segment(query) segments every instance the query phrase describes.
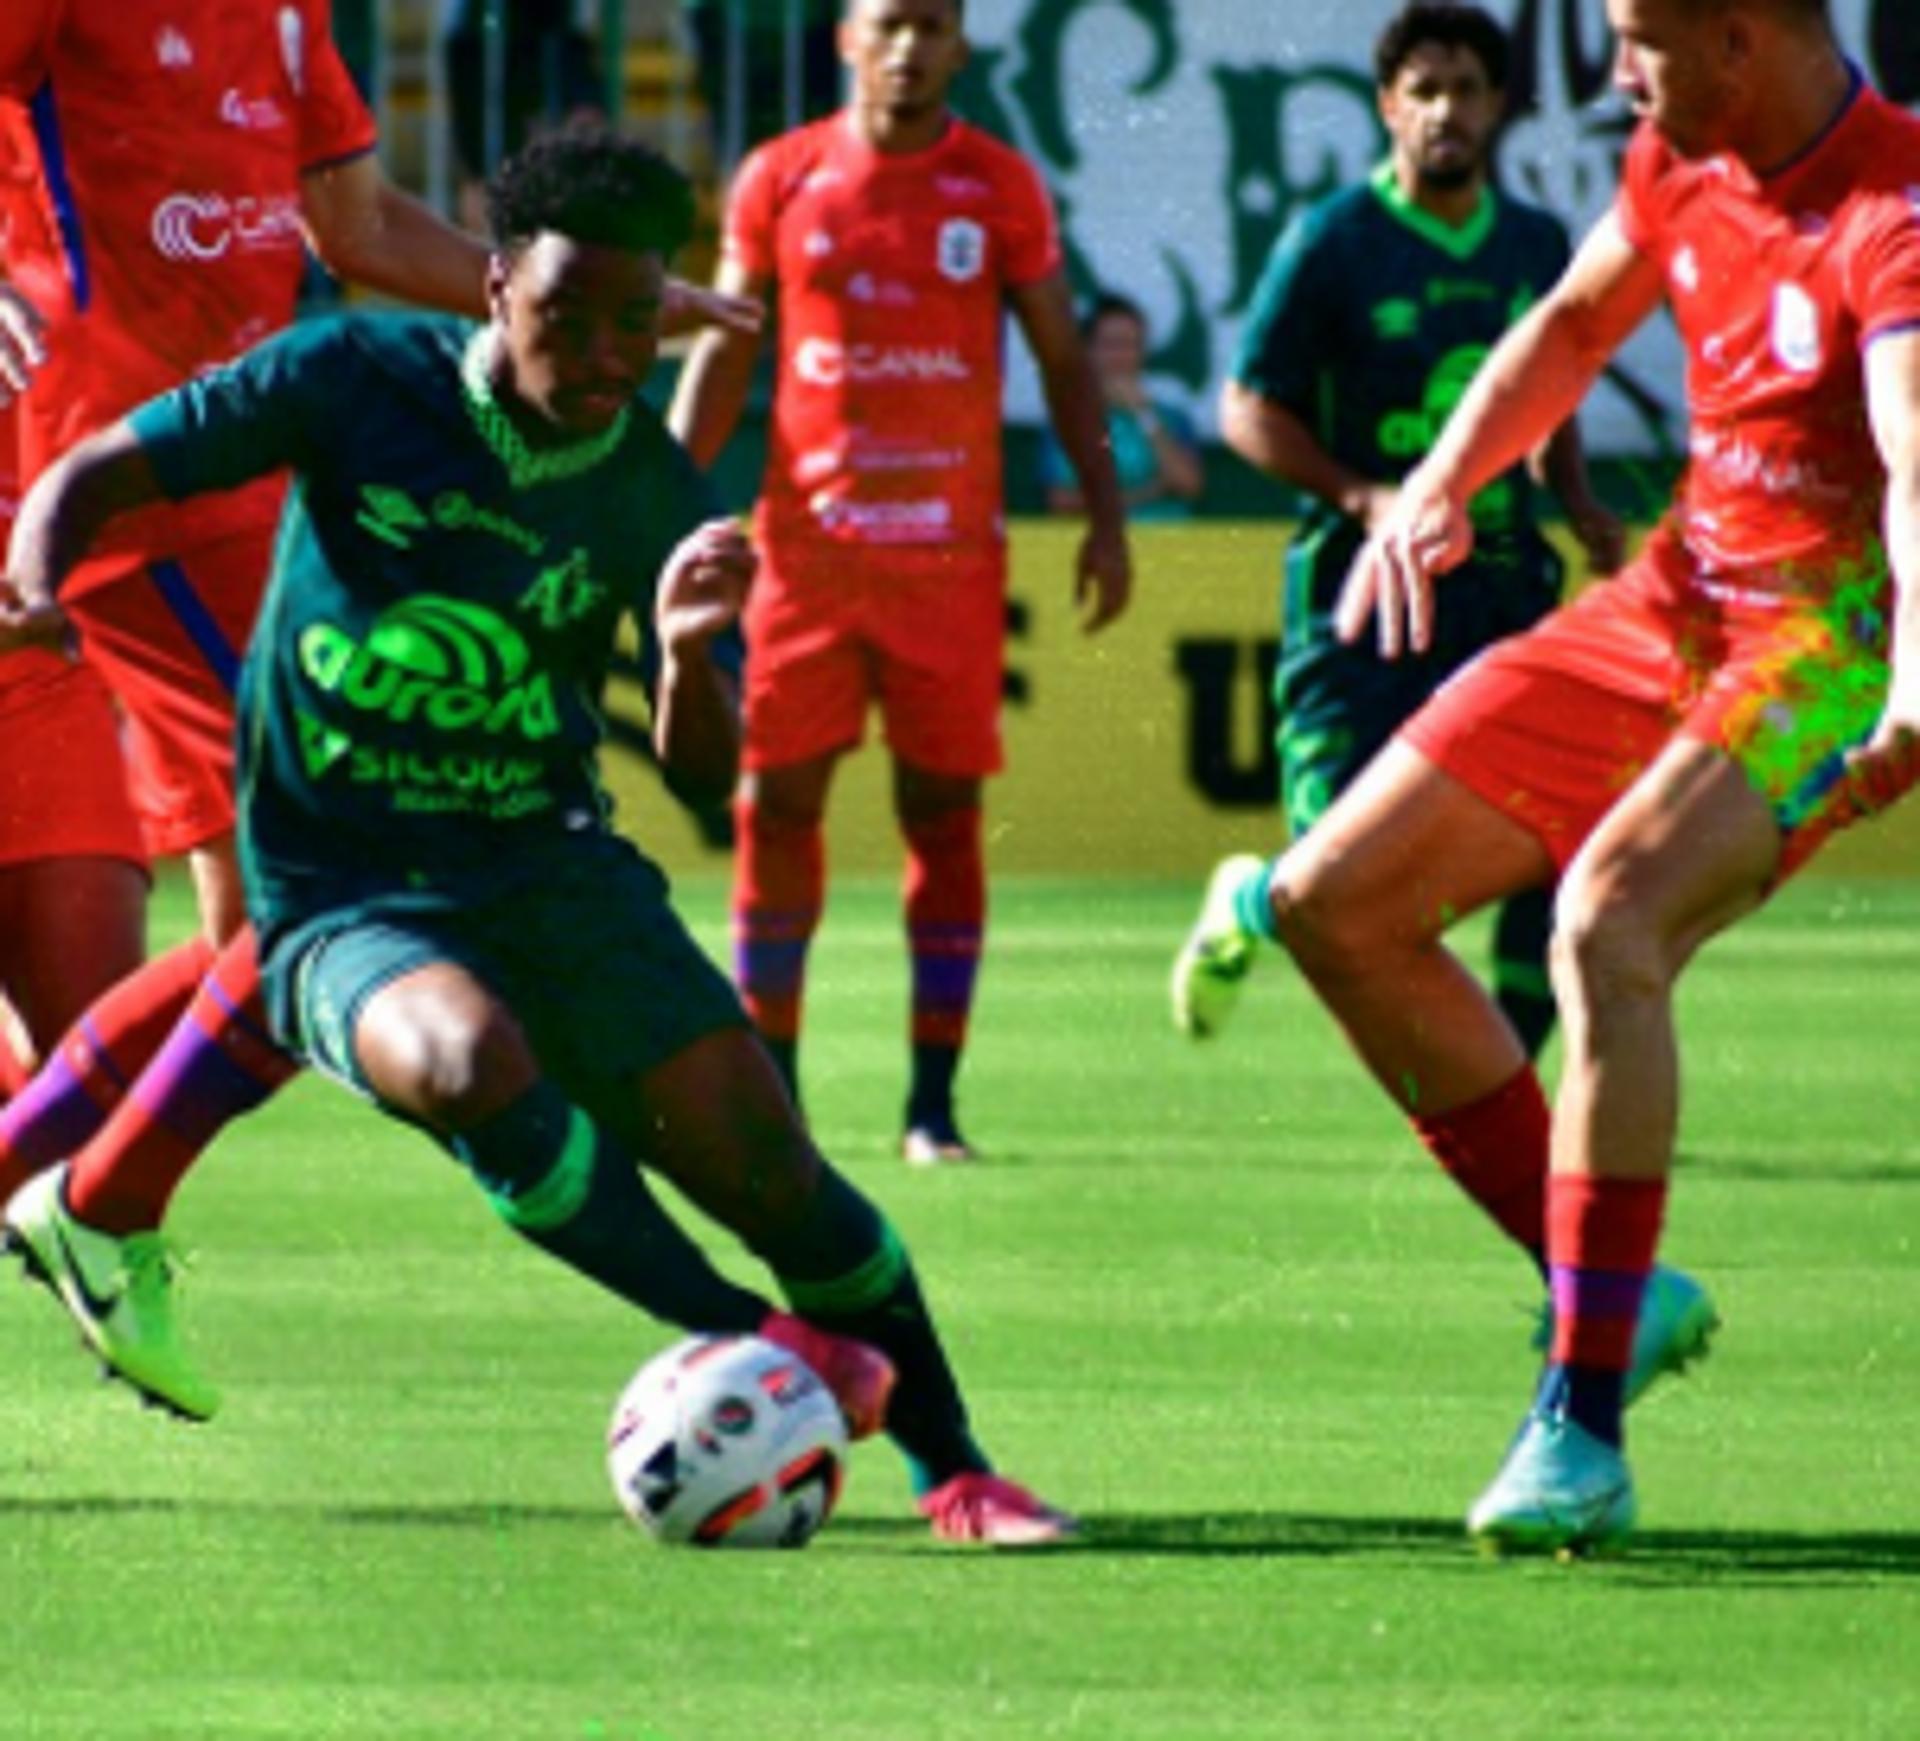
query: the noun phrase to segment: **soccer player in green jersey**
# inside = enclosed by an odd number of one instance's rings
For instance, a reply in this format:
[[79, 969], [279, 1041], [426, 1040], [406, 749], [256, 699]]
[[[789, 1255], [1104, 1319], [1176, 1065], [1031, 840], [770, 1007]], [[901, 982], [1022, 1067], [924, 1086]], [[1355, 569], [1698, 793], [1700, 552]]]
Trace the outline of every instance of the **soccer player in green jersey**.
[[[1331, 611], [1350, 565], [1494, 342], [1558, 277], [1570, 250], [1560, 221], [1491, 187], [1488, 155], [1505, 107], [1507, 42], [1499, 25], [1481, 9], [1444, 0], [1412, 0], [1382, 33], [1374, 48], [1378, 102], [1392, 150], [1369, 181], [1309, 206], [1280, 237], [1257, 289], [1221, 409], [1225, 440], [1257, 468], [1306, 493], [1311, 505], [1286, 554], [1281, 652], [1274, 680], [1284, 805], [1292, 834], [1302, 835], [1439, 683], [1491, 642], [1531, 625], [1558, 601], [1563, 578], [1560, 560], [1536, 527], [1529, 468], [1514, 468], [1474, 500], [1476, 583], [1445, 590], [1433, 645], [1422, 657], [1389, 661], [1334, 634]], [[1175, 962], [1174, 1020], [1190, 1036], [1211, 1037], [1228, 1021], [1257, 946], [1238, 903], [1265, 901], [1266, 862], [1241, 854], [1217, 867], [1201, 919]], [[1551, 890], [1537, 890], [1506, 902], [1495, 925], [1495, 981], [1500, 1002], [1533, 1053], [1554, 1025], [1544, 957], [1551, 926]], [[1611, 572], [1621, 557], [1620, 525], [1591, 499], [1575, 426], [1567, 422], [1537, 456], [1596, 572]]]
[[[694, 1331], [762, 1333], [809, 1360], [836, 1394], [856, 1435], [884, 1425], [910, 1459], [921, 1506], [939, 1537], [1020, 1545], [1058, 1538], [1072, 1521], [992, 1471], [978, 1448], [905, 1250], [881, 1214], [815, 1151], [730, 989], [671, 911], [660, 871], [613, 830], [595, 770], [601, 692], [621, 615], [636, 617], [653, 680], [655, 745], [669, 770], [714, 792], [730, 787], [738, 749], [731, 633], [754, 562], [742, 533], [713, 516], [703, 479], [636, 392], [655, 358], [665, 262], [692, 227], [692, 196], [684, 177], [645, 147], [590, 129], [542, 139], [504, 168], [490, 192], [495, 239], [484, 326], [439, 316], [346, 316], [307, 324], [145, 406], [64, 457], [27, 498], [11, 562], [16, 618], [50, 610], [58, 584], [115, 515], [287, 469], [295, 481], [240, 692], [241, 860], [275, 1031], [305, 1058], [443, 1142], [519, 1234], [656, 1316]], [[722, 1277], [656, 1202], [639, 1165], [661, 1172], [768, 1264], [793, 1311]]]

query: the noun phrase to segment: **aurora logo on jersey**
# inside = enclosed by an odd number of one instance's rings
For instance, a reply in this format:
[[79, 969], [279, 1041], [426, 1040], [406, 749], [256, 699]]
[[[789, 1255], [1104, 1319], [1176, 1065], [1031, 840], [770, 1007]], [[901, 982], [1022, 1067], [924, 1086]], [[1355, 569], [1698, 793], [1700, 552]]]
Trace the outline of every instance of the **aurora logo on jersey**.
[[383, 612], [363, 642], [330, 623], [312, 624], [298, 639], [300, 670], [323, 692], [335, 695], [356, 711], [378, 715], [395, 724], [419, 724], [439, 732], [515, 736], [534, 743], [558, 734], [561, 725], [548, 673], [528, 674], [532, 658], [523, 635], [493, 612], [462, 600], [425, 594]]
[[1392, 412], [1383, 419], [1376, 435], [1382, 452], [1395, 458], [1416, 459], [1427, 453], [1489, 352], [1489, 347], [1477, 344], [1457, 347], [1442, 358], [1426, 380], [1418, 408]]

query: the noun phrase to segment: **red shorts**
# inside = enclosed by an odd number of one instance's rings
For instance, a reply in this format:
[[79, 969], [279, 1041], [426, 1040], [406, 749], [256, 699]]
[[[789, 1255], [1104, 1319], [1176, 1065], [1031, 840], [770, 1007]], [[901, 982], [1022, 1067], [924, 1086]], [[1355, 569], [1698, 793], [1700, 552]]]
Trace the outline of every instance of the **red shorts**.
[[862, 741], [869, 705], [879, 703], [887, 743], [898, 759], [929, 772], [964, 778], [991, 775], [1004, 763], [1000, 732], [1006, 602], [1004, 557], [997, 552], [956, 557], [923, 553], [775, 558], [766, 552], [747, 603], [744, 765], [752, 770], [783, 766], [852, 748]]
[[157, 856], [174, 856], [222, 837], [234, 827], [233, 773], [234, 687], [271, 563], [271, 539], [248, 532], [163, 560], [117, 559], [112, 574], [97, 567], [81, 571], [67, 605], [86, 659], [105, 680], [123, 710], [129, 787], [149, 851]]
[[100, 676], [83, 664], [48, 651], [31, 649], [0, 658], [0, 866], [71, 857], [109, 857], [145, 865], [141, 835], [127, 789], [119, 728], [110, 697]]
[[1536, 835], [1562, 870], [1618, 797], [1676, 736], [1712, 745], [1732, 757], [1772, 808], [1784, 840], [1776, 884], [1802, 866], [1828, 835], [1865, 812], [1845, 779], [1845, 752], [1868, 738], [1883, 708], [1888, 686], [1885, 585], [1871, 576], [1822, 601], [1691, 585], [1644, 556], [1615, 579], [1595, 585], [1532, 630], [1491, 648], [1438, 692], [1401, 730], [1403, 740]]

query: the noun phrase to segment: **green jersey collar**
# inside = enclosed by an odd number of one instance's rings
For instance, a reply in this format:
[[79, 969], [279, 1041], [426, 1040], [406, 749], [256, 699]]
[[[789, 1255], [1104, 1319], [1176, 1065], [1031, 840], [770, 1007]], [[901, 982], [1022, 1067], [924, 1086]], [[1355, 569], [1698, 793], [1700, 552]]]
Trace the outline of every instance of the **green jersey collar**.
[[537, 450], [531, 449], [496, 398], [488, 372], [495, 340], [491, 327], [482, 327], [471, 336], [463, 352], [460, 370], [464, 401], [481, 438], [506, 468], [512, 488], [522, 489], [572, 478], [594, 468], [617, 448], [627, 433], [630, 411], [623, 407], [611, 425], [600, 434], [569, 445]]
[[1495, 220], [1496, 200], [1491, 188], [1483, 185], [1476, 207], [1465, 222], [1457, 227], [1446, 224], [1416, 204], [1400, 186], [1390, 160], [1381, 163], [1370, 176], [1372, 189], [1392, 216], [1453, 259], [1463, 260], [1475, 253], [1488, 236]]

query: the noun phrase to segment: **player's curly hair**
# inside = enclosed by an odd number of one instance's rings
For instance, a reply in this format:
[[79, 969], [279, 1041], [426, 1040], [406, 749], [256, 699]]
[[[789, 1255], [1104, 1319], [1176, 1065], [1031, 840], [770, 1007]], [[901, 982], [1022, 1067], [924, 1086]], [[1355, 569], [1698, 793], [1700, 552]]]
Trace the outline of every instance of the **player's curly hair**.
[[1498, 91], [1507, 87], [1509, 52], [1507, 34], [1493, 17], [1478, 6], [1458, 0], [1410, 0], [1377, 37], [1374, 50], [1374, 69], [1377, 86], [1383, 90], [1392, 85], [1406, 61], [1420, 47], [1431, 43], [1446, 48], [1466, 48], [1479, 58], [1491, 85]]
[[685, 174], [646, 143], [618, 134], [601, 122], [585, 120], [535, 138], [496, 170], [487, 187], [489, 225], [496, 248], [513, 254], [543, 232], [551, 231], [586, 243], [670, 256], [689, 239], [695, 222], [694, 192]]

